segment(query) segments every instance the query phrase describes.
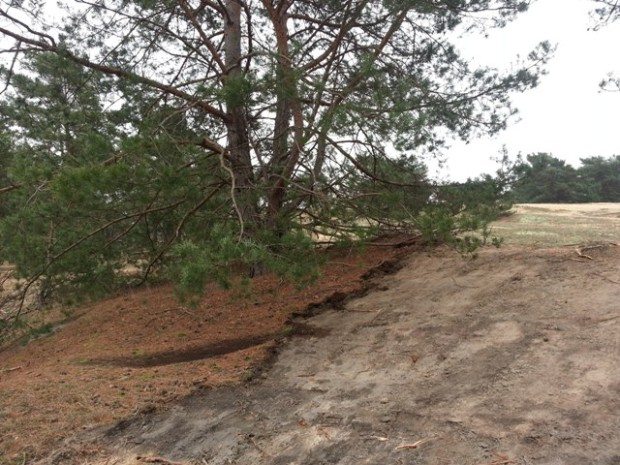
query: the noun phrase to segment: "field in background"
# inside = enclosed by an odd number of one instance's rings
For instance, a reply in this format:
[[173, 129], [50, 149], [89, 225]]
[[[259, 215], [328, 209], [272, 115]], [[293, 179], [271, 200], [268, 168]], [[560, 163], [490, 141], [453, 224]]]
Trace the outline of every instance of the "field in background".
[[514, 206], [512, 214], [492, 224], [493, 234], [504, 238], [504, 243], [508, 245], [549, 246], [560, 246], [574, 244], [582, 244], [596, 242], [620, 242], [620, 203], [590, 203], [586, 204], [519, 204]]

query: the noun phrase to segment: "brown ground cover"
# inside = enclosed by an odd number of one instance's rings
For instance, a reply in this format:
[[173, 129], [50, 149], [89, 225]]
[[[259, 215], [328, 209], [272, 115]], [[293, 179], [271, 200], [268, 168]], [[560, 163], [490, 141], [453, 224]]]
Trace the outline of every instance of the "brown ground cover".
[[[142, 289], [97, 302], [80, 309], [73, 320], [57, 327], [52, 336], [31, 341], [26, 345], [15, 344], [0, 351], [0, 464], [27, 463], [56, 447], [60, 441], [78, 431], [91, 429], [138, 413], [157, 409], [200, 389], [243, 383], [255, 377], [281, 341], [293, 334], [303, 334], [306, 330], [303, 325], [290, 323], [290, 316], [323, 304], [336, 305], [348, 295], [362, 292], [368, 287], [372, 269], [388, 269], [412, 248], [375, 245], [362, 251], [350, 249], [330, 250], [320, 279], [312, 286], [300, 289], [273, 276], [263, 276], [253, 280], [251, 292], [228, 291], [209, 285], [204, 298], [196, 308], [184, 307], [176, 300], [171, 286], [165, 285]], [[393, 238], [382, 242], [400, 243], [404, 238]]]

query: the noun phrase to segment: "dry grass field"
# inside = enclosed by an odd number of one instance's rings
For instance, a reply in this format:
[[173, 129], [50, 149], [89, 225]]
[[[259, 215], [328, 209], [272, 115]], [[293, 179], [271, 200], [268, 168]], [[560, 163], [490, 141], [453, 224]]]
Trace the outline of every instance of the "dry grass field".
[[506, 244], [543, 247], [548, 246], [559, 246], [597, 242], [620, 242], [620, 203], [592, 203], [588, 204], [518, 204], [513, 209], [513, 214], [493, 224], [493, 233], [504, 238]]

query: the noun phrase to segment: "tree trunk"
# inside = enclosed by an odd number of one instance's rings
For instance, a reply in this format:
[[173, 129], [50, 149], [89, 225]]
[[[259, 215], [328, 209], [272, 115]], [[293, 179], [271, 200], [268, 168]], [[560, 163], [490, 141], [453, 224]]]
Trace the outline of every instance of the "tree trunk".
[[[298, 93], [296, 78], [290, 55], [288, 40], [288, 15], [287, 11], [291, 4], [289, 0], [282, 0], [276, 8], [267, 0], [263, 0], [263, 4], [269, 13], [275, 33], [277, 45], [276, 75], [280, 85], [277, 92], [277, 101], [274, 127], [273, 152], [270, 164], [270, 190], [268, 196], [268, 224], [277, 232], [282, 227], [280, 217], [285, 200], [288, 184], [298, 164], [303, 144], [303, 116]], [[293, 136], [292, 145], [289, 139], [292, 131]], [[293, 126], [289, 125], [292, 117]]]
[[[241, 236], [245, 238], [250, 237], [258, 226], [258, 212], [253, 169], [250, 151], [246, 113], [246, 106], [243, 96], [229, 96], [226, 110], [231, 119], [227, 124], [227, 157], [232, 173], [234, 185], [233, 192], [235, 207], [241, 223], [242, 232]], [[236, 90], [242, 87], [238, 85], [244, 77], [241, 65], [242, 54], [241, 47], [241, 0], [227, 0], [224, 30], [224, 40], [226, 75], [224, 77], [224, 86], [230, 85]]]

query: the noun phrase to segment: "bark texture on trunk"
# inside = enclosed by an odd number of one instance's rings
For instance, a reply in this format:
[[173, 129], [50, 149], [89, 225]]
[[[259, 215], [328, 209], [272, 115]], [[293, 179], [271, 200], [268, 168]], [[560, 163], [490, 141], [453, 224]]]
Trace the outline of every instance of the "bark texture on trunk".
[[288, 26], [288, 10], [291, 5], [290, 0], [283, 0], [275, 6], [268, 0], [263, 0], [263, 4], [268, 12], [275, 33], [277, 46], [276, 73], [280, 85], [277, 91], [276, 115], [274, 125], [273, 152], [270, 164], [270, 178], [268, 198], [268, 224], [277, 230], [286, 197], [287, 185], [293, 175], [299, 161], [303, 144], [303, 114], [298, 92], [296, 75], [289, 49]]
[[[229, 97], [226, 110], [229, 117], [227, 124], [227, 157], [234, 180], [234, 186], [233, 190], [235, 205], [242, 222], [243, 236], [250, 237], [258, 225], [258, 216], [254, 177], [248, 133], [246, 106], [242, 96], [235, 98]], [[241, 41], [242, 37], [241, 22], [242, 6], [239, 0], [227, 0], [224, 21], [224, 46], [226, 71], [225, 80], [225, 85], [229, 85], [234, 89], [241, 89], [240, 83], [243, 78]]]

